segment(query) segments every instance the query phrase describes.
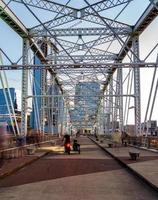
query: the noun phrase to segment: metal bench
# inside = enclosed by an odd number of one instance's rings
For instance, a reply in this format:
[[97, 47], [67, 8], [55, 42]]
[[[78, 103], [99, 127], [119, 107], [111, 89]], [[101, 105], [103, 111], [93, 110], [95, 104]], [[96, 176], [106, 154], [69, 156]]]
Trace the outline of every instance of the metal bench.
[[33, 155], [35, 153], [36, 149], [36, 148], [32, 146], [33, 147], [28, 147], [26, 148], [28, 156], [29, 155]]
[[130, 151], [129, 152], [129, 153], [131, 160], [137, 160], [138, 157], [139, 159], [140, 153], [139, 151], [132, 150]]
[[113, 143], [108, 143], [108, 147], [111, 148], [113, 147]]

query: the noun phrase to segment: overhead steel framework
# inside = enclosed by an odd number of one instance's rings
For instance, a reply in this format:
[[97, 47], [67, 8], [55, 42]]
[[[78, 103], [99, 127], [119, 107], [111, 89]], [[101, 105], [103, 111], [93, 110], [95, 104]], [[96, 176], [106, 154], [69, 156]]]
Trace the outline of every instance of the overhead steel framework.
[[[93, 1], [87, 0], [80, 0], [76, 2], [71, 0], [66, 1], [38, 0], [2, 0], [0, 3], [0, 17], [23, 39], [23, 48], [21, 57], [16, 63], [9, 60], [10, 64], [0, 65], [0, 70], [22, 70], [22, 101], [21, 124], [21, 134], [27, 134], [27, 130], [28, 98], [32, 97], [32, 116], [35, 118], [33, 126], [43, 133], [46, 131], [52, 133], [56, 131], [62, 133], [70, 130], [69, 126], [81, 129], [87, 125], [87, 129], [96, 130], [96, 126], [99, 132], [109, 132], [110, 129], [116, 129], [116, 122], [119, 122], [119, 127], [121, 131], [125, 130], [127, 119], [125, 120], [126, 115], [130, 106], [130, 97], [134, 98], [134, 112], [135, 134], [141, 136], [141, 98], [140, 69], [153, 68], [157, 68], [158, 64], [155, 60], [147, 63], [147, 59], [157, 47], [157, 45], [151, 50], [145, 59], [140, 59], [139, 37], [157, 16], [158, 12], [155, 2], [146, 0], [146, 9], [142, 8], [142, 12], [136, 17], [132, 15], [134, 21], [131, 25], [125, 18], [126, 14], [131, 15], [136, 12], [132, 9], [140, 6], [136, 0], [97, 0]], [[28, 19], [31, 23], [28, 27], [21, 21], [26, 22], [26, 18], [18, 13], [18, 8], [24, 12], [29, 13]], [[84, 98], [78, 98], [80, 87], [86, 88], [86, 93]], [[29, 79], [32, 86], [32, 93], [30, 96], [28, 87], [29, 83]], [[9, 56], [2, 50], [2, 54], [9, 59]], [[94, 94], [89, 95], [89, 103], [87, 103], [87, 93]], [[95, 104], [92, 97], [93, 95], [97, 96]], [[124, 94], [126, 86], [128, 94]], [[78, 118], [73, 117], [73, 111]], [[11, 9], [16, 5], [17, 9]], [[94, 113], [89, 111], [95, 109]], [[31, 55], [32, 59], [28, 60]], [[33, 98], [38, 96], [40, 98]]]

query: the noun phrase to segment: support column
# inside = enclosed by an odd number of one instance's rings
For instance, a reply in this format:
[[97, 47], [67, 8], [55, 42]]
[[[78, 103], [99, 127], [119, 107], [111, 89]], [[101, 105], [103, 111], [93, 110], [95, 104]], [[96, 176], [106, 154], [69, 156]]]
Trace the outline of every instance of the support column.
[[[110, 133], [109, 131], [110, 129], [110, 115], [109, 102], [109, 98], [108, 97], [104, 97], [105, 103], [105, 133], [106, 135]], [[108, 96], [109, 92], [108, 94], [108, 90], [105, 91], [105, 96]]]
[[43, 95], [42, 99], [41, 100], [41, 106], [40, 117], [41, 131], [43, 134], [45, 130], [45, 119], [46, 115], [45, 117], [46, 111], [45, 113], [46, 105], [46, 100], [44, 96], [45, 94], [46, 96], [46, 70], [42, 70], [41, 73], [41, 95]]
[[[21, 114], [21, 135], [25, 135], [26, 137], [27, 133], [27, 101], [26, 97], [28, 96], [28, 71], [27, 69], [23, 69], [22, 72], [22, 97]], [[23, 42], [23, 63], [24, 65], [28, 65], [28, 55], [29, 43], [28, 39], [24, 39]]]
[[[136, 136], [141, 135], [141, 114], [140, 107], [141, 109], [140, 98], [140, 69], [136, 67], [136, 68], [132, 69], [134, 70], [134, 86], [135, 102], [135, 134], [138, 135]], [[139, 62], [139, 38], [137, 35], [136, 37], [134, 37], [132, 42], [133, 48], [133, 52], [136, 54], [133, 57], [133, 61], [134, 63]]]
[[61, 137], [64, 133], [63, 129], [64, 131], [64, 111], [65, 103], [63, 98], [62, 96], [61, 101], [63, 103], [60, 103], [60, 107], [62, 104], [62, 108], [60, 108], [61, 124], [61, 131], [60, 135]]
[[51, 91], [51, 95], [52, 95], [51, 99], [52, 113], [52, 134], [56, 133], [55, 132], [55, 110], [54, 106], [55, 108], [54, 103], [55, 88], [55, 82], [53, 74], [51, 77], [51, 84], [52, 82]]
[[117, 70], [116, 85], [116, 90], [115, 94], [116, 94], [115, 100], [114, 111], [114, 117], [113, 121], [114, 121], [113, 125], [114, 129], [118, 128], [116, 127], [119, 114], [120, 109], [118, 108], [120, 108], [119, 105], [120, 96], [119, 98], [120, 88], [120, 72], [118, 68]]
[[[113, 79], [112, 76], [109, 84], [109, 107], [108, 111], [109, 109], [108, 113], [109, 111], [109, 116], [107, 120], [107, 121], [108, 127], [107, 125], [108, 129], [109, 129], [113, 129], [113, 125], [114, 127], [113, 122], [114, 118], [113, 113]], [[110, 130], [109, 130], [109, 134], [110, 134]]]
[[[41, 69], [41, 81], [40, 79], [41, 86], [40, 84], [41, 90], [41, 95], [43, 95], [43, 98], [41, 100], [41, 105], [40, 116], [41, 132], [44, 133], [45, 131], [45, 126], [46, 110], [46, 103], [47, 101], [45, 97], [44, 97], [46, 94], [47, 77], [47, 72], [44, 68], [42, 71]], [[48, 50], [47, 42], [47, 38], [45, 37], [44, 37], [41, 43], [41, 49], [45, 56], [46, 58]]]
[[106, 121], [105, 116], [105, 97], [103, 97], [103, 115], [102, 119], [103, 129], [103, 133], [105, 136], [105, 119]]
[[119, 99], [119, 118], [120, 122], [119, 126], [121, 133], [123, 130], [123, 88], [122, 73], [122, 68], [117, 69], [119, 70], [119, 81], [118, 79], [119, 83], [119, 96], [120, 94]]
[[67, 102], [65, 102], [64, 111], [64, 124], [65, 124], [64, 129], [64, 133], [65, 135], [65, 131], [66, 133], [68, 129], [68, 110], [67, 105], [68, 107]]

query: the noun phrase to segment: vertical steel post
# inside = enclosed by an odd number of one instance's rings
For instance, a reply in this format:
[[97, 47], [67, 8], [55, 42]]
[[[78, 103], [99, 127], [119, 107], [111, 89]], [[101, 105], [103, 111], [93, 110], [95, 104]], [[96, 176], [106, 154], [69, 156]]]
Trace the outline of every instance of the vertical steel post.
[[117, 123], [117, 121], [119, 113], [119, 104], [120, 96], [119, 98], [120, 88], [120, 72], [118, 68], [117, 70], [116, 85], [116, 90], [115, 94], [119, 96], [117, 96], [116, 95], [115, 100], [114, 113], [114, 117], [113, 122], [114, 120], [113, 125], [114, 129], [118, 128], [116, 127]]
[[103, 114], [102, 119], [103, 129], [103, 133], [105, 136], [105, 97], [103, 97]]
[[[26, 135], [27, 133], [27, 101], [26, 97], [28, 96], [28, 71], [27, 69], [23, 69], [22, 72], [22, 95], [21, 116], [21, 135]], [[29, 43], [28, 39], [24, 38], [23, 41], [23, 63], [24, 65], [28, 65], [28, 55]]]
[[[107, 122], [108, 126], [106, 126], [110, 129], [113, 129], [113, 122], [114, 118], [113, 113], [113, 95], [112, 97], [113, 93], [113, 78], [111, 78], [109, 85], [109, 110], [108, 108], [109, 116], [111, 117], [108, 117]], [[110, 131], [109, 129], [109, 133], [110, 135]]]
[[[40, 117], [41, 131], [44, 135], [45, 130], [45, 126], [46, 110], [46, 103], [47, 101], [44, 96], [41, 100], [41, 104]], [[47, 79], [47, 72], [44, 68], [43, 70], [41, 70], [41, 95], [44, 95], [42, 96], [46, 95], [46, 91]], [[45, 37], [44, 37], [41, 44], [41, 49], [43, 52], [46, 58], [48, 49], [47, 43], [46, 40], [47, 42], [47, 38]]]
[[[65, 128], [64, 132], [66, 132], [67, 132], [68, 128], [68, 114], [67, 101], [64, 107], [65, 107], [65, 118], [64, 116], [65, 120]], [[66, 133], [64, 133], [64, 134], [65, 134]]]
[[[108, 116], [110, 116], [110, 115], [109, 111], [110, 113], [109, 108], [109, 103], [108, 98], [106, 98], [105, 103], [105, 134], [109, 134], [110, 126], [110, 120]], [[108, 95], [108, 90], [106, 90], [105, 93], [105, 95]], [[105, 97], [104, 98], [105, 100]]]
[[122, 73], [122, 68], [117, 69], [119, 70], [119, 81], [118, 79], [119, 83], [119, 96], [120, 94], [119, 99], [119, 118], [120, 122], [119, 126], [121, 133], [123, 130], [123, 88]]
[[[46, 101], [45, 97], [42, 97], [41, 102], [41, 106], [40, 117], [41, 131], [43, 134], [45, 130], [45, 113], [46, 115], [45, 111], [46, 107], [45, 103], [46, 105]], [[41, 73], [41, 95], [46, 95], [46, 70], [42, 70]]]
[[54, 89], [55, 85], [54, 75], [51, 75], [51, 81], [52, 85], [51, 90], [52, 98], [51, 99], [52, 113], [52, 117], [51, 115], [52, 119], [52, 134], [54, 134], [55, 130], [55, 106], [54, 102], [55, 88]]
[[[137, 135], [141, 135], [141, 114], [140, 107], [141, 109], [140, 98], [140, 69], [136, 67], [132, 70], [134, 70], [134, 86], [135, 102], [135, 134]], [[133, 61], [134, 63], [139, 62], [139, 37], [137, 36], [136, 35], [133, 39], [132, 43], [133, 49], [133, 53], [134, 51], [135, 55], [133, 55]]]

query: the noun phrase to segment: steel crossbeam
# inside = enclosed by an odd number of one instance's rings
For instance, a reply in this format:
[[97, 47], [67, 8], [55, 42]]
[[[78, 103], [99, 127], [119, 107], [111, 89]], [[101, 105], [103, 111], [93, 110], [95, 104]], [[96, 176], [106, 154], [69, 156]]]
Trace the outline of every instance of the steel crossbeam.
[[[112, 55], [108, 54], [110, 55], [73, 55], [72, 57], [76, 62], [80, 62], [92, 60], [101, 60], [99, 61], [108, 60], [115, 60], [117, 57], [117, 55], [111, 54]], [[50, 60], [55, 60], [55, 58], [57, 62], [60, 61], [62, 61], [66, 63], [71, 61], [72, 62], [71, 58], [70, 58], [67, 56], [48, 56], [47, 59]]]
[[[129, 31], [133, 30], [131, 29], [133, 28], [128, 25], [120, 22], [117, 22], [119, 21], [109, 19], [102, 16], [100, 17], [102, 18], [98, 17], [94, 12], [94, 14], [84, 13], [81, 17], [81, 19], [89, 22], [101, 25], [105, 27], [107, 27], [106, 25], [107, 24], [112, 28], [110, 29], [117, 28], [125, 28], [129, 29]], [[105, 23], [106, 21], [106, 24]]]
[[[70, 6], [64, 5], [60, 3], [55, 2], [48, 0], [23, 0], [27, 5], [42, 9], [58, 13], [59, 11], [62, 14], [67, 14], [74, 11], [78, 10], [79, 12], [79, 9], [74, 8]], [[130, 2], [134, 0], [103, 0], [90, 5], [98, 12], [100, 12], [114, 7], [119, 6], [123, 4], [129, 3]], [[91, 10], [89, 6], [87, 6], [85, 7], [80, 9], [80, 11], [85, 12], [91, 13]], [[20, 3], [22, 3], [22, 0], [12, 0], [12, 1]]]
[[[97, 27], [93, 28], [72, 28], [66, 29], [68, 28], [62, 29], [48, 29], [51, 31], [52, 35], [57, 37], [73, 36], [91, 36], [96, 35], [94, 36], [101, 35], [108, 35], [108, 31], [110, 31], [105, 27]], [[29, 31], [29, 35], [33, 37], [43, 37], [45, 36], [50, 37], [49, 33], [46, 31], [33, 29]], [[129, 35], [132, 31], [132, 30], [126, 27], [121, 28], [119, 27], [117, 28], [113, 27], [113, 28], [117, 34], [122, 35]]]
[[[75, 13], [70, 14], [72, 15], [65, 15], [55, 19], [51, 20], [47, 22], [43, 23], [46, 28], [49, 29], [50, 32], [54, 30], [52, 29], [58, 26], [62, 25], [77, 19], [80, 19], [97, 24], [99, 24], [105, 27], [106, 27], [105, 25], [99, 17], [91, 14], [86, 13], [80, 17], [78, 17], [77, 12]], [[127, 32], [131, 32], [133, 28], [128, 25], [120, 22], [117, 22], [113, 20], [107, 19], [109, 18], [105, 18], [103, 19], [107, 21], [105, 22], [112, 26], [111, 28], [114, 29], [119, 28], [125, 30], [125, 28]], [[40, 25], [33, 27], [30, 29], [30, 33], [33, 34], [35, 33], [36, 34], [39, 32], [37, 31], [42, 32], [39, 34], [47, 34], [47, 30], [40, 24]], [[49, 34], [48, 35], [49, 37]]]
[[151, 68], [158, 67], [158, 63], [153, 62], [149, 63], [143, 62], [138, 62], [134, 63], [84, 63], [66, 64], [45, 64], [39, 65], [41, 64], [35, 65], [19, 65], [15, 64], [9, 65], [0, 65], [0, 70], [13, 70], [30, 69], [51, 69], [55, 70], [62, 69], [60, 70], [67, 69], [83, 69], [81, 68], [90, 69], [88, 68], [95, 69], [108, 69], [110, 74], [112, 73], [112, 69], [123, 68], [136, 68], [134, 67], [141, 68]]
[[[59, 19], [59, 21], [56, 21], [58, 18], [57, 19], [53, 19], [47, 22], [43, 23], [46, 28], [50, 31], [56, 26], [58, 26], [67, 23], [76, 19], [81, 20], [79, 19], [83, 20], [98, 24], [105, 26], [105, 25], [102, 21], [98, 16], [96, 16], [94, 12], [88, 13], [90, 12], [86, 12], [83, 10], [73, 10], [75, 11], [71, 12], [70, 13], [63, 16], [60, 16]], [[130, 32], [132, 29], [129, 25], [113, 20], [103, 17], [103, 18], [109, 26], [112, 24], [114, 28], [125, 28], [129, 29]], [[30, 30], [35, 32], [40, 31], [46, 32], [46, 31], [41, 24], [40, 25], [33, 27]], [[56, 23], [58, 22], [58, 24]]]
[[[73, 8], [69, 6], [61, 4], [62, 3], [53, 2], [49, 0], [12, 0], [12, 1], [20, 3], [24, 3], [23, 2], [29, 6], [31, 6], [53, 12], [58, 13], [65, 15], [69, 15], [75, 13], [79, 13], [78, 15], [82, 14], [83, 16], [83, 13], [93, 14], [93, 12], [90, 7], [91, 6], [87, 6], [83, 8], [79, 9]], [[104, 11], [104, 10], [112, 8], [120, 5], [128, 3], [134, 0], [103, 0], [90, 5], [93, 7], [97, 12]]]
[[[103, 0], [102, 1], [94, 3], [95, 4], [91, 4], [91, 7], [92, 7], [98, 12], [100, 12], [108, 9], [111, 8], [124, 4], [128, 3], [134, 0], [105, 0], [107, 1]], [[88, 6], [84, 8], [81, 10], [85, 12], [91, 13], [92, 11], [90, 7], [90, 6]]]
[[[76, 19], [75, 16], [76, 15], [78, 14], [76, 13], [77, 14], [73, 13], [73, 15], [65, 15], [61, 16], [49, 21], [45, 22], [44, 25], [45, 26], [51, 31], [54, 28], [73, 21]], [[41, 25], [39, 25], [32, 27], [30, 30], [30, 32], [32, 32], [36, 34], [38, 31], [41, 32], [46, 35], [47, 33], [48, 35], [48, 31]]]
[[[113, 41], [116, 39], [113, 34], [107, 36], [105, 37], [101, 37], [103, 38], [93, 40], [88, 42], [86, 42], [82, 44], [75, 44], [75, 43], [60, 39], [57, 40], [64, 46], [68, 47], [70, 48], [66, 49], [68, 53], [71, 53], [73, 49], [73, 53], [74, 52], [81, 50], [86, 50], [88, 48], [92, 48], [94, 46], [98, 46], [104, 44], [108, 42]], [[62, 51], [58, 51], [62, 54], [64, 53], [63, 49]], [[122, 38], [125, 37], [127, 36], [122, 36]]]
[[31, 49], [35, 52], [36, 52], [37, 56], [42, 60], [46, 59], [45, 58], [44, 54], [43, 53], [36, 43], [34, 41], [32, 38], [30, 38], [26, 27], [24, 25], [11, 10], [2, 0], [0, 2], [0, 18], [1, 18], [16, 32], [23, 38], [28, 38], [31, 45]]
[[[91, 8], [91, 7], [93, 8], [98, 12], [111, 8], [117, 6], [127, 3], [131, 2], [133, 0], [112, 0], [114, 1], [109, 0], [105, 1], [101, 1], [91, 5], [81, 9], [76, 9], [66, 5], [61, 4], [47, 0], [11, 0], [20, 3], [24, 3], [27, 5], [46, 10], [62, 14], [63, 14], [65, 19], [67, 15], [75, 17], [77, 19], [79, 19], [81, 15], [82, 20], [83, 18], [87, 18], [90, 14], [94, 14]], [[96, 18], [91, 16], [90, 18], [95, 22]], [[123, 24], [119, 22], [114, 22], [118, 24]], [[98, 24], [100, 21], [98, 18], [97, 20]], [[111, 19], [107, 19], [108, 21]], [[48, 22], [49, 24], [51, 23], [49, 22]], [[53, 24], [53, 19], [52, 22]]]
[[[99, 68], [96, 69], [92, 68], [94, 69], [90, 68], [80, 68], [76, 69], [78, 68], [73, 69], [75, 68], [72, 69], [68, 68], [70, 69], [66, 68], [68, 69], [62, 69], [56, 70], [58, 74], [63, 74], [68, 73], [75, 74], [77, 76], [82, 74], [80, 73], [85, 73], [87, 75], [92, 75], [90, 74], [94, 73], [98, 75], [99, 74], [108, 73], [109, 69], [108, 68], [104, 68], [103, 70], [103, 68], [99, 69]], [[104, 83], [106, 82], [104, 81], [103, 81]]]
[[[108, 54], [116, 56], [116, 54], [111, 52], [106, 51], [101, 49], [93, 48], [91, 48], [90, 52], [94, 55], [98, 54], [97, 55], [99, 54], [108, 55]], [[59, 56], [63, 56], [61, 55], [65, 56], [65, 52], [62, 50], [63, 51], [59, 51], [58, 54]], [[80, 50], [79, 49], [75, 47], [73, 48], [73, 52]], [[71, 49], [67, 49], [68, 53], [70, 50]], [[83, 48], [82, 50], [84, 50]]]
[[67, 15], [69, 14], [77, 11], [77, 9], [70, 7], [69, 6], [54, 2], [55, 1], [43, 0], [12, 0], [12, 1], [20, 3], [24, 3], [28, 5], [28, 6], [32, 6], [38, 8], [45, 9], [43, 10], [51, 11], [53, 12], [62, 14]]

